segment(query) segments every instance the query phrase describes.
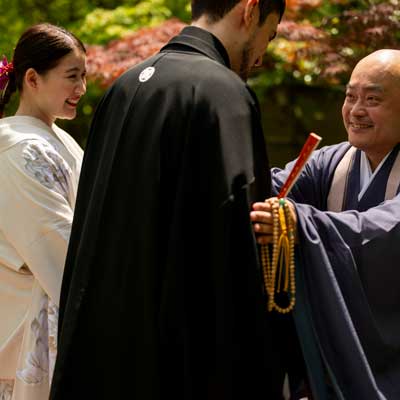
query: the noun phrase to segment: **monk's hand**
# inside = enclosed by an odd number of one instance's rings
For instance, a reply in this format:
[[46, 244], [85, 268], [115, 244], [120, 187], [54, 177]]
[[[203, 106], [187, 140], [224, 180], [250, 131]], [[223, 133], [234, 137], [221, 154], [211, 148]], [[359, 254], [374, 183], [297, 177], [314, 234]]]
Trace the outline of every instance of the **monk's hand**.
[[250, 215], [251, 220], [253, 223], [253, 228], [256, 235], [257, 242], [260, 244], [267, 244], [273, 242], [272, 229], [272, 208], [275, 203], [276, 198], [272, 198], [262, 202], [254, 203]]
[[[253, 203], [253, 210], [250, 214], [251, 221], [253, 222], [253, 228], [256, 235], [257, 242], [260, 244], [265, 244], [272, 243], [273, 241], [272, 227], [273, 223], [272, 210], [274, 208], [279, 208], [279, 199], [275, 197], [268, 199], [264, 202]], [[293, 223], [294, 232], [296, 243], [297, 241], [297, 216], [295, 208], [293, 203], [286, 199], [290, 212]]]

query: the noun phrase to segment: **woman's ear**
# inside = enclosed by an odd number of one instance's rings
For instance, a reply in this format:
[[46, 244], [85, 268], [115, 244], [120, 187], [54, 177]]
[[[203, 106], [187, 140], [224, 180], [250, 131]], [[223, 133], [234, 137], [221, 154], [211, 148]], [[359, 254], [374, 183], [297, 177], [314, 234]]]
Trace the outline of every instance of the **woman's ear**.
[[35, 89], [38, 87], [39, 76], [35, 69], [31, 68], [30, 68], [25, 72], [24, 83], [28, 88]]

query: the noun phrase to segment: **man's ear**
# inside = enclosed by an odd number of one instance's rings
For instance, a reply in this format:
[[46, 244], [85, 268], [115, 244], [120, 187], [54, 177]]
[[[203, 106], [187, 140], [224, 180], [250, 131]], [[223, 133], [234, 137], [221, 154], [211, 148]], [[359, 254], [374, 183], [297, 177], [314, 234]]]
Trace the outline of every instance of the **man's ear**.
[[244, 23], [246, 27], [250, 27], [252, 25], [256, 22], [258, 23], [257, 18], [259, 18], [258, 8], [259, 4], [259, 0], [245, 0], [244, 13]]
[[26, 71], [24, 79], [24, 84], [28, 87], [32, 89], [36, 89], [38, 86], [38, 81], [39, 77], [38, 74], [35, 69], [31, 68], [30, 68]]

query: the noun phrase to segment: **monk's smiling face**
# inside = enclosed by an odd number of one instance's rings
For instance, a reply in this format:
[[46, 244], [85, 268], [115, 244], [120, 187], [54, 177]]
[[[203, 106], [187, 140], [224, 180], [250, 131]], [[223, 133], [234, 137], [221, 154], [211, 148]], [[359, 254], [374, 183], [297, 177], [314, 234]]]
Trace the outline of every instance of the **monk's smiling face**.
[[374, 169], [385, 156], [400, 140], [400, 50], [382, 50], [373, 53], [359, 62], [352, 73], [350, 81], [347, 86], [346, 95], [342, 110], [343, 119], [348, 135], [349, 142], [366, 153]]

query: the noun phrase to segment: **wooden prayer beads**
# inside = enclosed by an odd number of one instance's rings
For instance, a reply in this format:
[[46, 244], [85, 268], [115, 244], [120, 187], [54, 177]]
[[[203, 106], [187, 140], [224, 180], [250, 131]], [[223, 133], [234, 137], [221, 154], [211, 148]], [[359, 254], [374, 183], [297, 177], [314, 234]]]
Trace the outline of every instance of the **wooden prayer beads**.
[[[273, 231], [272, 260], [270, 254], [270, 247], [267, 245], [261, 245], [261, 256], [265, 288], [268, 295], [268, 311], [275, 310], [280, 313], [287, 313], [293, 310], [295, 303], [295, 294], [296, 290], [295, 281], [295, 271], [294, 250], [295, 242], [293, 220], [291, 216], [289, 206], [283, 197], [282, 199], [271, 201], [272, 211]], [[289, 295], [289, 304], [286, 308], [278, 305], [275, 299], [276, 293], [280, 293], [281, 289]], [[282, 286], [282, 277], [284, 277], [284, 283]]]

